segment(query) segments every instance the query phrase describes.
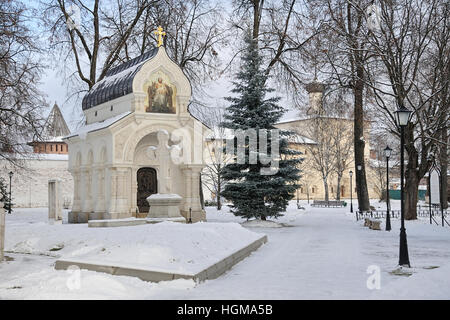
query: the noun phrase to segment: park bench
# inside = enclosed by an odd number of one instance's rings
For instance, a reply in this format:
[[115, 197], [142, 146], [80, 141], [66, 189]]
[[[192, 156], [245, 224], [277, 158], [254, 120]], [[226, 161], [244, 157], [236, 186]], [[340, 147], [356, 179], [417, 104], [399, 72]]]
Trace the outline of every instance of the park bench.
[[344, 205], [344, 201], [338, 201], [334, 200], [330, 201], [318, 200], [314, 200], [312, 206], [316, 207], [343, 207]]
[[377, 220], [369, 218], [365, 218], [365, 221], [364, 226], [366, 226], [373, 230], [381, 230], [381, 220]]

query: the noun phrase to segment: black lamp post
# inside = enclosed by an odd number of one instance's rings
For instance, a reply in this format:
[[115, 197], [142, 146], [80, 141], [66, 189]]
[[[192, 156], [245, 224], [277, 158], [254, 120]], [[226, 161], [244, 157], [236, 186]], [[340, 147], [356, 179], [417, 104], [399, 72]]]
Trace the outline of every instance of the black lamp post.
[[389, 185], [389, 159], [391, 155], [392, 151], [392, 150], [388, 145], [384, 150], [384, 154], [386, 158], [386, 203], [387, 207], [386, 220], [386, 226], [385, 230], [389, 231], [391, 230], [390, 213], [390, 204]]
[[353, 171], [350, 170], [349, 172], [350, 182], [350, 212], [353, 213], [352, 195], [352, 181]]
[[191, 224], [192, 222], [192, 211], [190, 207], [189, 210], [189, 216], [188, 223]]
[[9, 190], [9, 206], [8, 213], [11, 214], [11, 208], [12, 204], [11, 199], [12, 201], [11, 194], [11, 185], [12, 177], [14, 173], [11, 170], [8, 174], [10, 179]]
[[400, 170], [401, 175], [400, 179], [401, 191], [401, 219], [400, 240], [399, 261], [399, 265], [402, 266], [406, 265], [406, 266], [410, 267], [407, 243], [407, 238], [405, 226], [404, 221], [404, 145], [405, 141], [404, 136], [404, 128], [408, 125], [410, 116], [412, 112], [402, 105], [398, 110], [395, 111], [396, 117], [397, 122], [400, 127], [401, 141], [401, 149], [400, 158], [401, 166]]
[[431, 194], [431, 175], [434, 165], [434, 154], [432, 153], [431, 152], [428, 156], [428, 162], [429, 160], [432, 164], [429, 170], [428, 177], [428, 188], [429, 206], [430, 220], [430, 224], [432, 224], [432, 213]]

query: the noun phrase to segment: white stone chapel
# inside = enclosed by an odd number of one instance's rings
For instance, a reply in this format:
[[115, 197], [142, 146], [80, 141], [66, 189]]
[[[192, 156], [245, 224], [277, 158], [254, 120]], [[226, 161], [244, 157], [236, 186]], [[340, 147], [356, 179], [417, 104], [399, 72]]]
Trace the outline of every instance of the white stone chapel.
[[208, 128], [189, 113], [188, 106], [191, 96], [191, 87], [189, 81], [178, 65], [169, 58], [163, 46], [160, 46], [109, 71], [104, 79], [95, 84], [83, 99], [82, 106], [86, 121], [85, 126], [63, 139], [69, 145], [69, 170], [73, 176], [74, 184], [73, 206], [69, 216], [69, 223], [83, 223], [93, 219], [118, 219], [134, 217], [146, 217], [149, 211], [148, 197], [153, 194], [157, 195], [180, 196], [179, 211], [186, 219], [190, 216], [193, 222], [205, 220], [205, 213], [201, 206], [200, 197], [200, 173], [203, 167], [202, 153], [204, 140], [202, 135]]

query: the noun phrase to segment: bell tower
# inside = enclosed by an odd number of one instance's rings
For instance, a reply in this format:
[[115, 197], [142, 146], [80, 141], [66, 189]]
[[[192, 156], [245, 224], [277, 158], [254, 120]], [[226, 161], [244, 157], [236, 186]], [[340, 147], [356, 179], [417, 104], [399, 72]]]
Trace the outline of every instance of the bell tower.
[[325, 87], [323, 83], [319, 82], [315, 79], [314, 81], [306, 85], [306, 89], [309, 94], [309, 107], [307, 113], [309, 115], [324, 115], [325, 113], [323, 106], [323, 93], [325, 89]]

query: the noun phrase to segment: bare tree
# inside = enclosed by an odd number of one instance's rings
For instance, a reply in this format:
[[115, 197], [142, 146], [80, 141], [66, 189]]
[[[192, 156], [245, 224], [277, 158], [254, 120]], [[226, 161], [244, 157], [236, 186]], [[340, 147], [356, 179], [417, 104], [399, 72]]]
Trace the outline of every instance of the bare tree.
[[329, 118], [328, 134], [333, 137], [332, 152], [333, 150], [335, 160], [334, 173], [336, 176], [336, 200], [340, 200], [341, 192], [341, 183], [344, 173], [350, 166], [353, 161], [353, 127], [349, 116], [351, 108], [351, 103], [347, 101], [348, 95], [344, 94], [342, 90], [338, 91], [332, 92], [327, 95], [327, 113], [335, 117], [335, 119]]
[[[306, 11], [304, 1], [298, 0], [285, 0], [281, 1], [265, 0], [235, 0], [232, 19], [232, 24], [235, 30], [245, 32], [250, 28], [253, 38], [258, 41], [261, 55], [264, 59], [266, 73], [272, 77], [275, 86], [279, 89], [283, 89], [294, 101], [298, 98], [297, 94], [306, 80], [301, 58], [304, 53], [303, 48], [317, 35], [321, 21], [320, 17], [312, 16]], [[309, 77], [309, 73], [305, 73]]]
[[432, 41], [433, 36], [438, 28], [443, 28], [438, 32], [445, 32], [439, 36], [448, 39], [450, 30], [448, 22], [448, 4], [444, 6], [444, 10], [439, 10], [443, 6], [442, 2], [437, 0], [421, 1], [404, 1], [394, 2], [381, 2], [381, 22], [380, 29], [367, 34], [367, 39], [370, 43], [372, 54], [372, 63], [367, 65], [368, 82], [375, 96], [376, 106], [380, 110], [388, 131], [399, 136], [400, 129], [396, 121], [393, 106], [397, 108], [406, 107], [413, 111], [412, 119], [405, 129], [405, 146], [408, 156], [408, 162], [406, 168], [406, 195], [405, 199], [406, 219], [417, 219], [418, 184], [420, 180], [428, 170], [431, 163], [428, 159], [428, 154], [434, 146], [448, 143], [441, 141], [442, 133], [448, 129], [448, 77], [445, 72], [448, 68], [448, 44], [441, 43], [441, 47]]
[[[223, 11], [217, 2], [206, 0], [115, 0], [110, 3], [82, 0], [53, 0], [43, 2], [43, 19], [50, 34], [50, 51], [55, 53], [57, 59], [64, 67], [64, 79], [70, 91], [70, 97], [78, 98], [96, 83], [104, 78], [108, 70], [116, 65], [129, 60], [144, 53], [156, 45], [154, 30], [161, 25], [166, 33], [164, 45], [169, 55], [182, 69], [190, 79], [197, 98], [191, 102], [190, 109], [200, 108], [203, 92], [201, 84], [210, 79], [215, 79], [222, 72], [219, 46], [226, 45], [226, 29], [221, 26]], [[74, 21], [78, 17], [72, 13], [80, 11], [81, 22]]]
[[38, 90], [38, 86], [43, 67], [38, 58], [40, 51], [28, 27], [25, 7], [18, 2], [10, 0], [0, 0], [0, 131], [0, 158], [5, 159], [18, 166], [17, 155], [29, 152], [28, 142], [35, 138], [39, 139], [43, 124], [42, 112], [46, 104], [42, 93]]
[[[125, 47], [144, 12], [158, 2], [157, 0], [118, 0], [100, 4], [99, 0], [90, 1], [82, 0], [53, 0], [41, 2], [42, 12], [42, 20], [49, 33], [49, 51], [55, 53], [56, 61], [63, 62], [65, 71], [72, 70], [66, 78], [66, 83], [71, 84], [75, 94], [79, 94], [92, 88], [95, 83], [103, 79], [108, 71], [119, 62], [120, 54]], [[110, 26], [116, 24], [123, 26], [119, 33]]]
[[203, 184], [209, 191], [215, 195], [217, 202], [217, 209], [221, 211], [222, 205], [222, 199], [220, 195], [224, 188], [225, 184], [224, 180], [222, 178], [222, 171], [225, 166], [233, 161], [233, 157], [225, 152], [224, 149], [226, 144], [227, 134], [226, 128], [225, 128], [220, 125], [224, 120], [224, 115], [225, 109], [221, 107], [217, 107], [213, 108], [210, 108], [208, 114], [203, 116], [206, 120], [206, 124], [211, 128], [211, 136], [207, 138], [205, 159], [206, 165], [202, 172], [203, 179], [202, 180]]
[[328, 117], [316, 116], [310, 120], [310, 123], [304, 132], [298, 132], [298, 134], [306, 135], [309, 138], [313, 140], [316, 144], [306, 144], [310, 160], [309, 163], [312, 169], [319, 173], [323, 183], [325, 201], [329, 201], [329, 179], [335, 170], [336, 164], [336, 154], [334, 150], [335, 142], [333, 135], [329, 133], [330, 121]]
[[[152, 30], [157, 26], [162, 26], [166, 33], [164, 40], [164, 45], [169, 55], [180, 67], [186, 73], [197, 92], [201, 90], [201, 86], [205, 81], [218, 78], [221, 71], [221, 58], [220, 49], [227, 45], [227, 30], [222, 24], [224, 11], [219, 2], [208, 0], [160, 0], [157, 5], [147, 7], [132, 34], [120, 54], [120, 59], [126, 61], [134, 56], [142, 54], [147, 50], [149, 46], [153, 46], [155, 36]], [[122, 34], [126, 32], [126, 24], [117, 22], [121, 18], [116, 14], [107, 17], [108, 25], [112, 32]]]
[[326, 75], [328, 84], [331, 90], [338, 90], [351, 91], [353, 96], [353, 131], [354, 135], [353, 142], [354, 158], [355, 164], [361, 165], [361, 170], [357, 170], [355, 174], [359, 209], [364, 210], [369, 210], [369, 196], [368, 192], [364, 153], [366, 143], [364, 137], [364, 123], [366, 119], [364, 107], [365, 83], [366, 76], [364, 66], [367, 62], [369, 57], [367, 49], [367, 43], [362, 36], [367, 28], [365, 10], [372, 1], [367, 0], [361, 1], [339, 0], [320, 0], [308, 2], [308, 9], [313, 17], [322, 14], [324, 22], [320, 26], [320, 46], [310, 49], [310, 56], [315, 54], [315, 59], [322, 63], [322, 73]]
[[335, 161], [334, 172], [336, 175], [337, 186], [336, 195], [336, 200], [340, 200], [340, 195], [341, 183], [344, 173], [349, 167], [353, 160], [352, 156], [353, 152], [353, 135], [352, 128], [346, 121], [341, 119], [336, 119], [331, 125], [330, 129], [329, 134], [333, 136], [333, 143], [332, 150], [335, 154]]

